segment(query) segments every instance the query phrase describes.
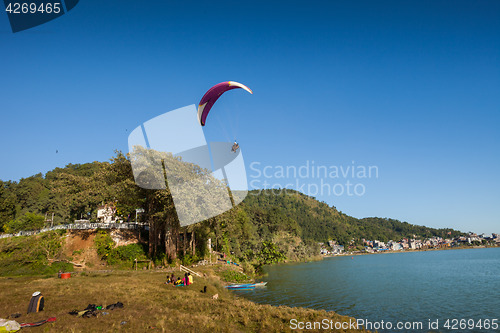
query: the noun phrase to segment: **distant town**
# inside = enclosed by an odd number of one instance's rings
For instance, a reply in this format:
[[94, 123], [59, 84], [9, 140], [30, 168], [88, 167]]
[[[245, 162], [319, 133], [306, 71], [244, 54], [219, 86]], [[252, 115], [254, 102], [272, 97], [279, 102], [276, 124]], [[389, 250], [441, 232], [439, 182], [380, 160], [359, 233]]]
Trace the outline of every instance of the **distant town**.
[[353, 245], [346, 250], [344, 245], [337, 244], [336, 240], [331, 240], [326, 243], [319, 243], [321, 249], [320, 252], [323, 255], [337, 255], [355, 253], [373, 253], [391, 251], [421, 250], [432, 249], [443, 249], [456, 247], [473, 246], [500, 246], [500, 235], [495, 233], [491, 234], [482, 234], [478, 235], [474, 233], [469, 233], [469, 235], [452, 238], [448, 238], [434, 237], [422, 240], [417, 238], [415, 234], [413, 239], [405, 238], [399, 241], [395, 241], [391, 240], [387, 242], [376, 240], [369, 240], [363, 239], [364, 250], [355, 249]]

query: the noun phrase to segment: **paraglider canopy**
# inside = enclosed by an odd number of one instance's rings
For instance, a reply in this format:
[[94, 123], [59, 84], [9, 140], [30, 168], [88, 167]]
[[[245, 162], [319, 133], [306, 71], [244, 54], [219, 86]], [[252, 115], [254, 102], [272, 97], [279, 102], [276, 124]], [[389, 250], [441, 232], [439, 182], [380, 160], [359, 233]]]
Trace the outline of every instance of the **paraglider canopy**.
[[240, 83], [232, 81], [227, 81], [218, 84], [209, 89], [202, 98], [199, 104], [198, 109], [198, 119], [201, 126], [205, 126], [206, 119], [212, 107], [219, 97], [224, 93], [229, 90], [240, 88], [245, 90], [252, 94], [253, 94], [252, 90], [246, 86]]

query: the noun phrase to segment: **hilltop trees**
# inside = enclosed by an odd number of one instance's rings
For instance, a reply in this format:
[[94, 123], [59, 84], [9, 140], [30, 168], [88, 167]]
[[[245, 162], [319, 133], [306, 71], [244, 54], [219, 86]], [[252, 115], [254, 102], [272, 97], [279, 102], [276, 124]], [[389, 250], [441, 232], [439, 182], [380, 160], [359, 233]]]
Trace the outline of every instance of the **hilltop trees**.
[[4, 227], [4, 224], [11, 220], [15, 218], [16, 214], [16, 196], [12, 187], [16, 184], [11, 182], [4, 182], [0, 180], [0, 229]]
[[54, 213], [55, 224], [68, 223], [81, 218], [96, 220], [98, 206], [111, 201], [116, 202], [118, 213], [126, 219], [129, 215], [135, 213], [135, 209], [143, 206], [146, 195], [142, 189], [136, 186], [132, 174], [130, 163], [125, 155], [117, 152], [116, 156], [112, 158], [110, 162], [95, 162], [81, 165], [77, 164], [70, 164], [64, 168], [57, 168], [49, 172], [44, 176], [40, 174], [22, 179], [18, 182], [0, 182], [0, 224], [4, 224], [10, 220], [18, 218], [28, 212], [44, 215]]

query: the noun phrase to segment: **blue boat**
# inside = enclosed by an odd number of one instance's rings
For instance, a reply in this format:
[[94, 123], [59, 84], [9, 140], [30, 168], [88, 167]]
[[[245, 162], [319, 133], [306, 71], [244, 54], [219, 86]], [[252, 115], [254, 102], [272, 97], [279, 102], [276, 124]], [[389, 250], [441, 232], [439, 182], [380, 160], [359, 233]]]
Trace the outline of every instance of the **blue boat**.
[[231, 289], [246, 290], [253, 289], [257, 287], [262, 287], [266, 285], [268, 283], [266, 282], [261, 282], [259, 283], [240, 284], [234, 284], [226, 286], [227, 289]]
[[255, 285], [251, 284], [234, 284], [226, 286], [227, 289], [236, 289], [240, 290], [253, 289], [255, 288]]

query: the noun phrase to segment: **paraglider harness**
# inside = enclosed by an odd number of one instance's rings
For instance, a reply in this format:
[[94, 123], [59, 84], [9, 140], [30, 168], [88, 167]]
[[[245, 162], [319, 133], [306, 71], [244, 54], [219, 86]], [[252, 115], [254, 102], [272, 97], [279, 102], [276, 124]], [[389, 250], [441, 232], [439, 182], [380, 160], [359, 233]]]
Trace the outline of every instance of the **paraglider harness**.
[[27, 313], [43, 311], [44, 305], [44, 298], [39, 291], [33, 293], [28, 308]]
[[231, 152], [236, 153], [239, 148], [239, 144], [236, 142], [235, 141], [232, 147]]

